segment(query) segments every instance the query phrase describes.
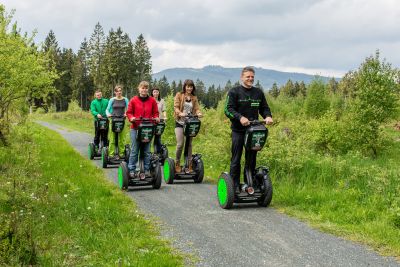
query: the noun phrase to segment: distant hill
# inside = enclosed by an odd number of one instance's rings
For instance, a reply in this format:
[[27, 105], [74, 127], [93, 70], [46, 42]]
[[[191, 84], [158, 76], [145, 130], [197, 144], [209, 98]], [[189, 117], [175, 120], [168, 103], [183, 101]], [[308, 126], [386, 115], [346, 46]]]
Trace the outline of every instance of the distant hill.
[[[152, 75], [153, 79], [159, 80], [165, 75], [169, 83], [170, 83], [174, 80], [179, 83], [179, 80], [191, 79], [195, 81], [199, 79], [205, 83], [206, 87], [208, 87], [212, 85], [224, 87], [227, 81], [230, 80], [233, 84], [240, 79], [241, 68], [225, 68], [221, 66], [206, 66], [200, 69], [192, 68], [175, 68], [167, 69]], [[311, 82], [316, 77], [313, 75], [290, 72], [284, 72], [260, 68], [255, 68], [256, 73], [255, 77], [256, 83], [258, 79], [265, 90], [271, 88], [273, 83], [276, 82], [278, 86], [283, 85], [290, 79], [294, 82], [297, 81], [304, 81], [306, 84]], [[319, 77], [325, 81], [330, 80], [330, 77], [325, 77], [321, 76]]]

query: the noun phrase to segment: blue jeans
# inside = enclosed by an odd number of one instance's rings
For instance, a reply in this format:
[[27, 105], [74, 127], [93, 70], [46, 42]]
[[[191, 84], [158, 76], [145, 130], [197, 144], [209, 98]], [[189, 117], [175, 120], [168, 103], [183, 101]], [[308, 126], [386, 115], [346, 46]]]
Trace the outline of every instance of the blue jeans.
[[[137, 130], [135, 129], [130, 129], [131, 145], [132, 143], [131, 150], [131, 154], [130, 152], [128, 167], [129, 171], [135, 171], [136, 169], [136, 165], [138, 161], [139, 149], [139, 143], [136, 138], [137, 134]], [[143, 143], [144, 149], [144, 170], [149, 172], [150, 168], [150, 156], [151, 158], [150, 149], [150, 142], [148, 143]]]

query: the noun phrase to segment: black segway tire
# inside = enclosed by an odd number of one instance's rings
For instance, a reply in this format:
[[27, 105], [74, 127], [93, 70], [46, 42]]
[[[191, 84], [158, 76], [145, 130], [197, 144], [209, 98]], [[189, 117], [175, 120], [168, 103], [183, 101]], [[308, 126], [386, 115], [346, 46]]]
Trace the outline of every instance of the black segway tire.
[[234, 201], [235, 194], [234, 189], [234, 185], [233, 181], [231, 177], [228, 173], [224, 172], [219, 176], [218, 180], [217, 189], [217, 194], [218, 202], [221, 208], [225, 209], [229, 209], [232, 208]]
[[102, 167], [105, 168], [107, 168], [108, 160], [108, 151], [107, 147], [104, 147], [101, 152]]
[[96, 152], [95, 151], [95, 147], [94, 143], [89, 143], [88, 148], [88, 156], [90, 160], [93, 160]]
[[264, 176], [264, 191], [261, 197], [258, 201], [258, 205], [264, 207], [268, 207], [270, 204], [272, 199], [273, 193], [273, 188], [271, 180], [268, 173], [265, 173]]
[[168, 184], [173, 184], [174, 180], [175, 170], [175, 163], [173, 159], [171, 158], [167, 158], [164, 163], [163, 169], [164, 173], [164, 181]]
[[120, 189], [125, 190], [129, 189], [128, 188], [129, 182], [129, 172], [128, 167], [126, 162], [121, 162], [119, 167], [118, 170], [118, 182]]
[[155, 167], [154, 169], [153, 176], [153, 182], [152, 187], [155, 189], [159, 189], [161, 186], [162, 179], [161, 166], [159, 162], [157, 162]]
[[196, 173], [194, 180], [195, 183], [202, 183], [204, 176], [204, 165], [202, 160], [200, 157], [197, 162], [193, 162], [194, 165], [193, 166]]

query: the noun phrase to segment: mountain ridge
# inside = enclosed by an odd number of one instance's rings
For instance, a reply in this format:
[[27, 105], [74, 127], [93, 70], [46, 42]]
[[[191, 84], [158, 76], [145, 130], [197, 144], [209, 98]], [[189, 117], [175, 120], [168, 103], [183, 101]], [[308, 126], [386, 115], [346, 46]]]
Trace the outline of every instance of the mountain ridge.
[[[206, 88], [212, 85], [224, 87], [229, 79], [232, 84], [240, 80], [240, 76], [242, 68], [227, 68], [217, 65], [209, 65], [202, 68], [186, 68], [182, 67], [165, 69], [152, 75], [153, 80], [156, 79], [157, 81], [161, 79], [165, 76], [170, 84], [173, 81], [178, 82], [187, 79], [191, 79], [195, 81], [199, 79], [204, 82]], [[299, 82], [303, 81], [307, 84], [317, 77], [326, 82], [333, 77], [321, 76], [295, 72], [286, 72], [269, 69], [266, 69], [258, 67], [254, 67], [255, 71], [255, 82], [260, 81], [261, 86], [265, 89], [270, 89], [275, 81], [278, 86], [284, 85], [290, 79], [294, 82]]]

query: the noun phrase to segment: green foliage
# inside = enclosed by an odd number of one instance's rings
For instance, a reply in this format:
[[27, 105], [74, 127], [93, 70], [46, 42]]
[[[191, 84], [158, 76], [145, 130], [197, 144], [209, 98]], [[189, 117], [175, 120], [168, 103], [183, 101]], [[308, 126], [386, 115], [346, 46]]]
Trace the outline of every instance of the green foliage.
[[354, 89], [352, 90], [354, 97], [349, 112], [351, 118], [349, 121], [349, 128], [352, 133], [353, 141], [361, 150], [367, 153], [372, 153], [376, 156], [378, 152], [380, 144], [382, 143], [381, 132], [380, 126], [395, 116], [396, 112], [398, 97], [396, 91], [398, 87], [397, 82], [399, 77], [399, 73], [391, 68], [391, 65], [379, 59], [379, 52], [376, 52], [375, 56], [368, 57], [361, 65], [358, 70], [354, 75]]
[[318, 80], [313, 80], [309, 86], [307, 92], [307, 94], [304, 105], [305, 105], [305, 113], [308, 117], [313, 118], [318, 118], [324, 115], [327, 110], [329, 109], [329, 105], [330, 105], [328, 98], [327, 100], [326, 87], [325, 85], [321, 80], [317, 79]]
[[7, 134], [10, 118], [10, 114], [14, 115], [13, 120], [18, 118], [22, 114], [27, 113], [27, 104], [32, 103], [34, 99], [46, 99], [48, 95], [56, 91], [52, 85], [56, 75], [53, 70], [47, 70], [48, 60], [45, 55], [38, 53], [37, 49], [33, 44], [31, 38], [23, 36], [16, 30], [16, 24], [12, 25], [10, 31], [10, 25], [12, 16], [6, 13], [4, 6], [0, 4], [0, 94], [0, 145], [5, 142], [4, 134]]
[[[84, 159], [57, 134], [33, 124], [27, 124], [14, 129], [14, 139], [8, 148], [0, 148], [0, 159], [2, 163], [0, 171], [0, 265], [11, 266], [37, 265], [42, 266], [103, 266], [113, 264], [154, 266], [160, 263], [160, 258], [165, 266], [182, 266], [183, 257], [171, 249], [167, 243], [159, 238], [159, 234], [154, 225], [137, 210], [135, 203], [105, 178], [103, 172]], [[8, 156], [15, 153], [12, 157]]]

